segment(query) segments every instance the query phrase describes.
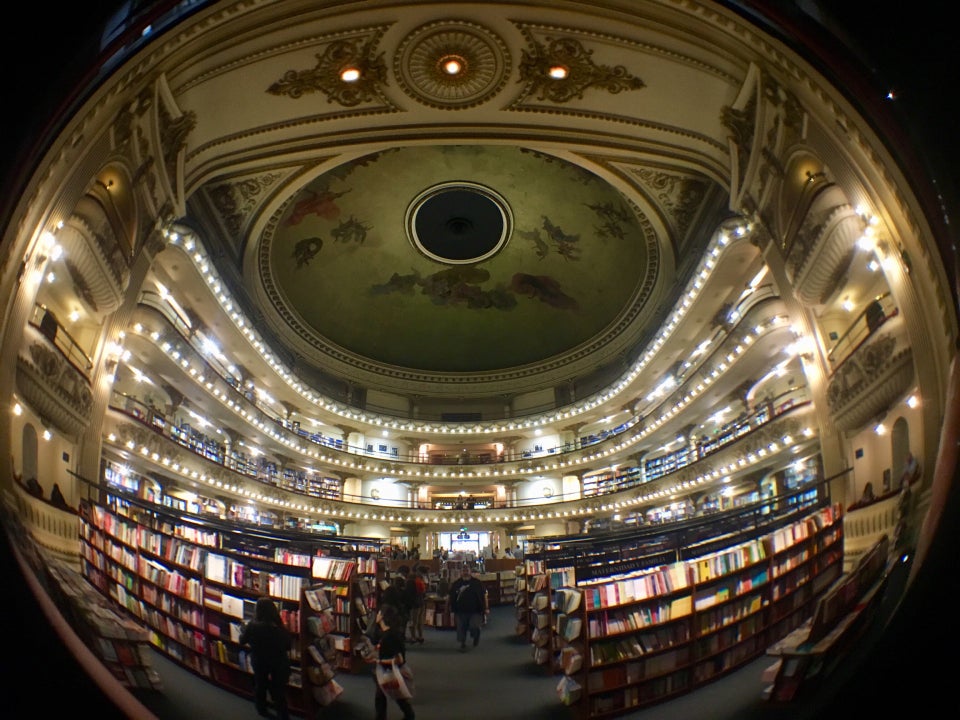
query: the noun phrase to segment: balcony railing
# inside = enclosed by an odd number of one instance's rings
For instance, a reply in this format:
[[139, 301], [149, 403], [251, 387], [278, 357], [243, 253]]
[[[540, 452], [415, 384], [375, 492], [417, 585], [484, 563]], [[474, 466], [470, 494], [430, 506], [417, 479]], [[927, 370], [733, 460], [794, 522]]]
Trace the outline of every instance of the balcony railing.
[[877, 331], [890, 319], [899, 313], [889, 292], [877, 297], [855, 318], [829, 351], [827, 356], [832, 373], [865, 342], [871, 335]]
[[88, 378], [93, 366], [92, 358], [86, 353], [65, 327], [61, 324], [52, 311], [38, 303], [34, 308], [30, 321], [70, 362]]
[[[224, 453], [211, 452], [202, 440], [194, 441], [175, 434], [172, 427], [158, 422], [148, 407], [115, 391], [110, 410], [138, 421], [137, 439], [119, 437], [116, 442], [135, 452], [141, 446], [139, 454], [145, 458], [152, 456], [166, 471], [179, 472], [179, 467], [171, 467], [163, 456], [169, 455], [157, 441], [170, 443], [178, 448], [184, 448], [198, 457], [238, 475], [237, 479], [249, 479], [271, 488], [276, 488], [313, 501], [331, 501], [403, 510], [466, 511], [534, 508], [538, 506], [585, 500], [590, 501], [667, 478], [682, 467], [651, 477], [645, 477], [634, 468], [626, 468], [589, 492], [579, 490], [545, 497], [510, 498], [504, 499], [479, 495], [475, 497], [466, 490], [459, 498], [435, 497], [424, 499], [397, 498], [385, 499], [375, 496], [344, 493], [340, 482], [333, 479], [326, 483], [322, 473], [308, 473], [280, 468], [270, 462], [268, 467], [250, 465], [247, 472], [230, 462]], [[790, 412], [805, 407], [809, 402], [794, 404], [788, 392], [782, 397], [786, 400], [775, 407], [775, 412], [760, 411], [748, 417], [743, 424], [744, 432], [732, 432], [727, 441], [704, 448], [698, 457], [683, 465], [684, 469], [714, 454], [735, 448], [740, 439], [749, 442], [754, 432]], [[432, 483], [439, 486], [450, 485], [441, 478]]]

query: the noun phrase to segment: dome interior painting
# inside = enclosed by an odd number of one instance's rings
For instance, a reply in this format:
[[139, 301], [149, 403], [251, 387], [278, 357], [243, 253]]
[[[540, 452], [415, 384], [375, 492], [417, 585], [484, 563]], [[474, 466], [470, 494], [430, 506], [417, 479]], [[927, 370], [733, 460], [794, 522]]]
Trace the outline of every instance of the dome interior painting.
[[[642, 304], [650, 266], [646, 255], [657, 251], [628, 201], [606, 182], [577, 165], [515, 147], [441, 146], [397, 149], [361, 158], [320, 175], [291, 197], [260, 241], [258, 254], [264, 284], [276, 288], [277, 314], [290, 316], [307, 331], [349, 353], [410, 369], [437, 372], [488, 372], [550, 360], [607, 333], [635, 303]], [[468, 190], [441, 192], [440, 185], [464, 181], [476, 184], [502, 198], [504, 211], [490, 200], [474, 208], [468, 199], [485, 196]], [[420, 195], [436, 187], [437, 193], [411, 226], [408, 216]], [[457, 253], [458, 244], [479, 243], [478, 252]], [[486, 245], [480, 235], [493, 233]]]

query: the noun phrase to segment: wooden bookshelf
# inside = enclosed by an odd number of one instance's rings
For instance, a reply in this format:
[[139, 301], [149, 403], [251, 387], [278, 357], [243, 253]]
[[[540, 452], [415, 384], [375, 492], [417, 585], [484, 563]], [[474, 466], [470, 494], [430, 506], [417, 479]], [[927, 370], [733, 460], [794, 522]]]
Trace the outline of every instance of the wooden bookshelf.
[[515, 573], [515, 591], [514, 596], [515, 618], [515, 631], [517, 635], [528, 640], [530, 635], [529, 616], [529, 612], [528, 577], [526, 571], [526, 563], [522, 561], [516, 566]]
[[135, 621], [111, 604], [101, 595], [69, 564], [57, 558], [47, 557], [43, 568], [53, 582], [47, 585], [53, 589], [53, 596], [59, 608], [64, 611], [71, 625], [117, 680], [129, 688], [162, 689], [162, 680], [150, 663], [149, 631], [142, 623]]
[[623, 563], [624, 571], [601, 578], [592, 567], [585, 580], [577, 581], [577, 567], [547, 570], [553, 671], [565, 675], [557, 689], [561, 699], [583, 718], [614, 717], [682, 694], [712, 681], [766, 652], [770, 644], [800, 626], [812, 614], [815, 602], [839, 575], [841, 562], [842, 526], [839, 507], [826, 507], [757, 536], [732, 535], [725, 541], [714, 539], [686, 547], [675, 561], [637, 569], [632, 562]]
[[869, 623], [886, 585], [889, 550], [889, 539], [884, 535], [860, 560], [850, 572], [841, 575], [817, 598], [813, 614], [808, 620], [790, 633], [767, 648], [766, 653], [778, 660], [764, 671], [763, 680], [768, 683], [763, 692], [763, 697], [776, 702], [788, 701], [808, 691], [829, 674], [849, 647], [852, 641], [861, 634]]
[[80, 517], [82, 573], [94, 586], [148, 628], [150, 644], [177, 663], [225, 689], [250, 698], [254, 690], [249, 654], [238, 642], [244, 624], [252, 619], [258, 597], [269, 596], [277, 603], [284, 622], [295, 638], [291, 654], [292, 673], [288, 687], [290, 711], [300, 713], [319, 697], [316, 682], [303, 683], [304, 672], [316, 673], [303, 654], [306, 648], [303, 630], [309, 618], [303, 618], [305, 589], [322, 588], [329, 602], [331, 621], [328, 638], [332, 656], [330, 663], [336, 671], [355, 672], [357, 662], [352, 652], [353, 639], [360, 631], [361, 607], [376, 600], [362, 598], [354, 580], [369, 578], [369, 588], [375, 588], [377, 564], [375, 544], [352, 544], [311, 538], [293, 546], [288, 538], [258, 532], [255, 536], [230, 527], [216, 528], [206, 518], [201, 522], [147, 506], [118, 503], [109, 506], [83, 501]]
[[302, 660], [302, 674], [304, 693], [304, 705], [306, 717], [319, 717], [322, 708], [332, 703], [340, 693], [341, 689], [335, 677], [341, 654], [332, 636], [336, 628], [336, 619], [329, 587], [325, 583], [305, 587], [302, 591], [299, 636], [299, 649]]
[[[498, 591], [496, 604], [501, 605], [514, 605], [516, 596], [516, 571], [512, 569], [510, 570], [502, 570], [498, 571]], [[491, 600], [492, 605], [494, 600]]]
[[455, 620], [450, 607], [449, 597], [439, 595], [435, 593], [427, 593], [425, 600], [425, 616], [424, 625], [441, 629], [455, 629]]

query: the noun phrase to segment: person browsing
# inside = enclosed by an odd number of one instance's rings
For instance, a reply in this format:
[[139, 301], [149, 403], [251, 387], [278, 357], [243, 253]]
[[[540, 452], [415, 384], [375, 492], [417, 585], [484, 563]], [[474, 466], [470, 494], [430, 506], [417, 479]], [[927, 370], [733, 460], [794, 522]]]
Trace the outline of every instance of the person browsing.
[[257, 711], [262, 716], [267, 716], [267, 697], [268, 691], [279, 720], [290, 720], [287, 702], [287, 685], [291, 671], [289, 653], [291, 646], [291, 635], [284, 626], [277, 606], [270, 597], [262, 597], [257, 600], [254, 619], [244, 626], [240, 638], [240, 644], [250, 647], [251, 664], [254, 678], [254, 699]]

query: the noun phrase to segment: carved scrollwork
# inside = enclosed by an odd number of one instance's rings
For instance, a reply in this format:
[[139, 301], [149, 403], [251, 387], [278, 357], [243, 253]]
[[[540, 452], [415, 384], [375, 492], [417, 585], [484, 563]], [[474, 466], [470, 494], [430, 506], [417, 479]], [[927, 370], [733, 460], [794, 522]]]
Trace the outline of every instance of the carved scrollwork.
[[[355, 39], [334, 41], [315, 56], [317, 61], [313, 68], [302, 70], [288, 70], [282, 77], [267, 88], [267, 92], [274, 95], [284, 95], [296, 100], [307, 94], [319, 92], [326, 96], [329, 102], [348, 107], [354, 107], [363, 103], [383, 98], [382, 88], [387, 84], [386, 68], [382, 52], [375, 55], [374, 46], [379, 39], [378, 35], [365, 41]], [[341, 77], [342, 70], [349, 66], [359, 70], [359, 77], [351, 82], [345, 82]]]
[[[586, 90], [592, 88], [601, 89], [613, 94], [645, 87], [645, 83], [640, 78], [633, 75], [622, 65], [610, 66], [596, 64], [592, 58], [593, 51], [585, 48], [578, 40], [571, 38], [554, 38], [544, 45], [531, 38], [532, 51], [523, 50], [519, 68], [521, 81], [528, 85], [525, 95], [536, 95], [538, 99], [562, 104], [573, 99], [582, 99]], [[562, 67], [566, 72], [566, 77], [551, 76], [551, 68]]]
[[145, 444], [147, 437], [147, 433], [145, 429], [135, 424], [123, 422], [118, 424], [116, 432], [117, 437], [122, 444], [128, 444], [132, 442], [136, 447], [140, 447]]
[[404, 92], [424, 104], [441, 109], [462, 109], [483, 103], [498, 93], [507, 80], [510, 61], [508, 48], [500, 37], [485, 27], [467, 21], [445, 20], [418, 27], [404, 39], [395, 56], [394, 71]]
[[35, 343], [30, 346], [29, 351], [32, 361], [46, 380], [58, 380], [62, 372], [65, 362], [60, 354], [52, 349], [41, 343]]
[[893, 337], [885, 334], [869, 344], [861, 348], [845, 360], [835, 373], [827, 388], [828, 406], [834, 411], [848, 404], [861, 388], [880, 372], [886, 365], [893, 353], [896, 343]]

